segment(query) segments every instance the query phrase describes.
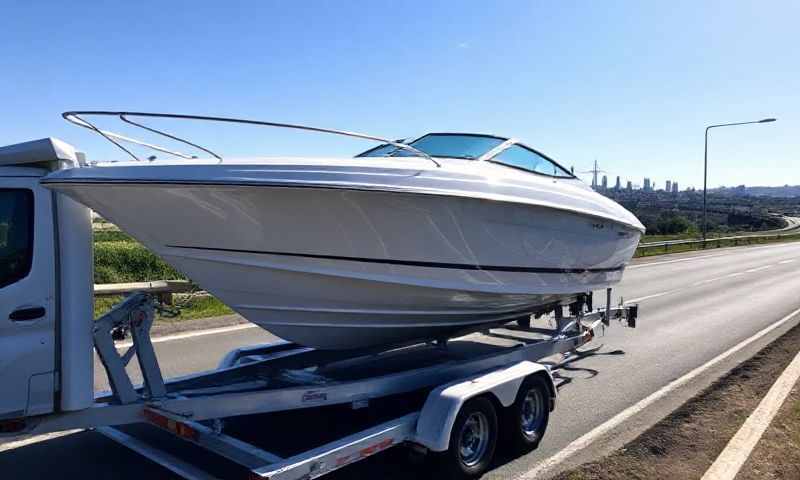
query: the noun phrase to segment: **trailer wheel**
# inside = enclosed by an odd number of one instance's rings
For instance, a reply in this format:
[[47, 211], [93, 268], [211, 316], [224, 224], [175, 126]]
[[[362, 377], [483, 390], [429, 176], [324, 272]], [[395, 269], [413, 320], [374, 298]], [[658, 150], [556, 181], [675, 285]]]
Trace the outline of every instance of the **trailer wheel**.
[[477, 397], [466, 402], [461, 408], [456, 418], [451, 432], [448, 450], [440, 454], [439, 465], [444, 478], [457, 479], [469, 479], [478, 477], [486, 471], [492, 462], [498, 438], [498, 422], [496, 410], [492, 402], [484, 397]]
[[537, 448], [546, 430], [549, 420], [550, 407], [549, 409], [550, 393], [546, 382], [540, 375], [534, 375], [526, 379], [521, 385], [514, 403], [509, 409], [505, 416], [504, 432], [508, 437], [512, 447], [521, 452], [526, 452]]

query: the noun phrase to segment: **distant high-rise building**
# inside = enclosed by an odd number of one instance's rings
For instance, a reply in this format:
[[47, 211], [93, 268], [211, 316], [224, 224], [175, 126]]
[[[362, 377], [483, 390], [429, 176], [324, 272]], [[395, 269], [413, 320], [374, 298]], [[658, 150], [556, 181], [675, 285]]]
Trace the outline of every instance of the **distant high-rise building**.
[[671, 192], [671, 183], [673, 183], [669, 180], [666, 180], [665, 187], [665, 191], [667, 192]]
[[632, 192], [633, 188], [632, 182], [631, 181], [627, 181], [626, 189], [628, 192]]
[[602, 180], [601, 186], [602, 190], [607, 190], [608, 186], [608, 180], [606, 175], [603, 175]]
[[621, 181], [620, 176], [617, 176], [616, 179], [615, 189], [616, 191], [620, 191], [621, 189]]
[[672, 192], [673, 194], [677, 194], [679, 192], [679, 188], [678, 183], [676, 180], [672, 185]]
[[643, 191], [646, 192], [650, 192], [651, 190], [651, 186], [650, 179], [646, 177], [644, 179], [643, 187]]

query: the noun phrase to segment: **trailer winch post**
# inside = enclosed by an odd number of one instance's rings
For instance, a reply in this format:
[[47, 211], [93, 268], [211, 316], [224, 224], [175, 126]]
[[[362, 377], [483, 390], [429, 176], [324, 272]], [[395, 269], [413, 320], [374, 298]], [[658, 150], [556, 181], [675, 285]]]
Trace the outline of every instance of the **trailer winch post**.
[[[95, 322], [93, 330], [94, 343], [99, 357], [106, 370], [109, 382], [116, 401], [121, 404], [131, 404], [141, 399], [125, 369], [135, 353], [139, 363], [144, 382], [144, 388], [147, 398], [152, 399], [166, 396], [166, 388], [149, 334], [154, 318], [154, 307], [151, 299], [147, 294], [137, 293], [127, 298]], [[117, 351], [112, 332], [121, 327], [129, 327], [132, 333], [133, 345], [121, 356]]]
[[603, 319], [603, 324], [606, 326], [610, 326], [611, 304], [612, 288], [606, 288], [606, 302], [605, 313]]

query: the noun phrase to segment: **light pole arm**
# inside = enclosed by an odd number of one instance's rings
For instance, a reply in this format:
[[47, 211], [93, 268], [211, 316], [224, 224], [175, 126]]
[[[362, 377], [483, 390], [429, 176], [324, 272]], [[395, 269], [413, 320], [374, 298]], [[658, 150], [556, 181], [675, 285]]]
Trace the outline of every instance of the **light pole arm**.
[[712, 128], [728, 126], [743, 125], [749, 124], [764, 123], [774, 122], [776, 120], [772, 118], [771, 118], [761, 120], [757, 121], [739, 122], [734, 123], [730, 123], [711, 125], [706, 128], [706, 132]]
[[707, 237], [707, 173], [708, 133], [711, 128], [761, 123], [770, 123], [777, 120], [774, 118], [766, 118], [758, 121], [753, 121], [729, 123], [712, 125], [706, 127], [705, 131], [704, 154], [704, 172], [703, 195], [703, 229], [702, 233], [704, 243]]

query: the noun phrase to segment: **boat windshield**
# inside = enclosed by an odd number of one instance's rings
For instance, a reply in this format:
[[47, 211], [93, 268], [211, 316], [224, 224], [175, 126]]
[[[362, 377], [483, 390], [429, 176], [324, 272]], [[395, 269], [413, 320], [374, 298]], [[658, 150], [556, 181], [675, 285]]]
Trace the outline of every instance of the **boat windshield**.
[[[502, 143], [507, 139], [485, 135], [465, 134], [454, 134], [436, 133], [426, 135], [408, 144], [409, 145], [434, 157], [465, 159], [477, 159]], [[392, 145], [384, 144], [360, 154], [356, 157], [368, 157], [391, 156], [399, 157], [414, 156], [413, 152], [407, 151]]]

